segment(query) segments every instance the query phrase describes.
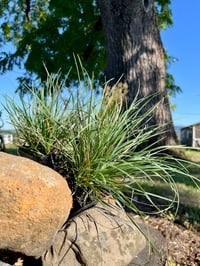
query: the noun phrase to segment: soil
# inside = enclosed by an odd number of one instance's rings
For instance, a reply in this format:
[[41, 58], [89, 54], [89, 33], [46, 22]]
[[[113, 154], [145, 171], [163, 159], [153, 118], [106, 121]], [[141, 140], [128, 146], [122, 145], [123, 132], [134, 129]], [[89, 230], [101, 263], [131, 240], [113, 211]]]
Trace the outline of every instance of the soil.
[[190, 230], [182, 226], [170, 221], [165, 218], [155, 217], [148, 217], [147, 222], [156, 229], [159, 230], [166, 240], [168, 254], [168, 258], [169, 266], [200, 266], [200, 233], [191, 229]]
[[[182, 225], [176, 222], [184, 222], [179, 220], [174, 222], [165, 217], [165, 218], [155, 215], [155, 208], [148, 204], [144, 197], [139, 197], [135, 203], [139, 209], [149, 213], [149, 215], [145, 217], [145, 222], [155, 229], [159, 231], [164, 238], [166, 242], [168, 262], [168, 264], [164, 264], [162, 265], [177, 266], [200, 266], [200, 230], [197, 231], [194, 227], [186, 223]], [[155, 204], [161, 208], [159, 209], [166, 208], [162, 201], [152, 198]], [[150, 264], [148, 266], [156, 266]], [[184, 208], [183, 206], [180, 208]]]

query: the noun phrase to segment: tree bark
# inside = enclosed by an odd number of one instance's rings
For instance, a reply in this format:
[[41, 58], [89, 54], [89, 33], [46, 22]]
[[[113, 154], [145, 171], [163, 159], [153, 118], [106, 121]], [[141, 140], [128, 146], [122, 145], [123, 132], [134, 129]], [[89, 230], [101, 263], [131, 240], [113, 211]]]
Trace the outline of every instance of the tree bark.
[[105, 73], [106, 79], [111, 87], [119, 80], [123, 88], [127, 88], [127, 92], [126, 99], [129, 106], [136, 96], [140, 99], [146, 96], [154, 95], [149, 103], [145, 105], [144, 112], [148, 109], [157, 106], [152, 113], [151, 119], [148, 118], [148, 126], [163, 126], [162, 136], [158, 136], [159, 141], [158, 145], [176, 145], [177, 139], [173, 124], [165, 82], [166, 75], [164, 53], [159, 30], [156, 13], [153, 0], [99, 0], [98, 3], [100, 10], [106, 45], [106, 60], [107, 64]]

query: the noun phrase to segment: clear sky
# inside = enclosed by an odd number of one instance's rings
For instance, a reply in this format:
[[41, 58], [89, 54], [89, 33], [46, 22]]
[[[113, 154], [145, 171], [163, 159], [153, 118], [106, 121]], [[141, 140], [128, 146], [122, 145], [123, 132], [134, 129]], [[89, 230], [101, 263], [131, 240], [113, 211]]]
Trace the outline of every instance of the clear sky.
[[172, 8], [174, 25], [161, 34], [164, 46], [168, 51], [169, 55], [176, 57], [179, 61], [170, 66], [170, 73], [175, 77], [176, 84], [180, 86], [183, 92], [177, 95], [173, 100], [177, 106], [176, 110], [172, 113], [173, 115], [174, 124], [184, 126], [190, 125], [194, 123], [200, 122], [200, 23], [199, 25], [200, 17], [200, 0], [183, 1], [179, 0], [172, 0]]
[[[185, 126], [200, 122], [200, 48], [200, 26], [199, 22], [200, 18], [200, 0], [183, 1], [179, 0], [172, 0], [172, 9], [174, 26], [161, 33], [164, 46], [168, 51], [169, 55], [176, 57], [178, 61], [170, 66], [170, 73], [175, 77], [176, 84], [180, 86], [183, 92], [171, 100], [177, 105], [176, 111], [172, 112], [174, 124], [177, 126]], [[22, 71], [16, 70], [0, 76], [0, 102], [4, 102], [2, 95], [7, 94], [14, 97], [14, 92], [17, 86], [16, 77], [21, 75]], [[7, 117], [4, 111], [3, 117], [6, 121]], [[8, 127], [7, 123], [4, 128]], [[2, 109], [0, 105], [0, 110]]]

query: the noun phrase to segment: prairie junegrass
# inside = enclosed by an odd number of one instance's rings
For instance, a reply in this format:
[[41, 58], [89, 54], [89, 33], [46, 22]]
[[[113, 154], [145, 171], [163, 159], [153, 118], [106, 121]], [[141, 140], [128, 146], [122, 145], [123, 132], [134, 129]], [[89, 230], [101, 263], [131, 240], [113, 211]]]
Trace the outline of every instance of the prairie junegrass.
[[[151, 143], [151, 139], [162, 138], [162, 127], [159, 132], [153, 128], [146, 128], [144, 120], [151, 116], [153, 108], [143, 113], [142, 110], [151, 97], [133, 101], [129, 107], [124, 110], [124, 104], [117, 99], [111, 106], [104, 96], [97, 98], [93, 83], [83, 68], [80, 76], [79, 88], [72, 92], [64, 87], [64, 83], [60, 81], [59, 76], [52, 76], [48, 74], [47, 82], [37, 90], [30, 88], [31, 97], [27, 98], [20, 97], [20, 102], [15, 102], [12, 98], [6, 97], [7, 102], [5, 106], [22, 146], [38, 155], [45, 156], [56, 154], [60, 156], [65, 174], [63, 175], [71, 186], [74, 199], [80, 206], [84, 206], [93, 199], [101, 201], [105, 196], [110, 195], [120, 204], [141, 214], [141, 210], [136, 203], [138, 197], [142, 196], [159, 213], [163, 213], [179, 202], [179, 195], [174, 177], [174, 175], [180, 174], [186, 178], [192, 178], [198, 187], [200, 181], [191, 176], [184, 165], [184, 161], [174, 158], [167, 152], [170, 147], [157, 147], [156, 143]], [[152, 187], [158, 179], [168, 185], [172, 193], [172, 198], [149, 191], [143, 185], [145, 179]], [[166, 203], [165, 208], [160, 208], [156, 203], [155, 198]], [[80, 87], [85, 87], [82, 95]], [[146, 148], [140, 149], [143, 145]]]

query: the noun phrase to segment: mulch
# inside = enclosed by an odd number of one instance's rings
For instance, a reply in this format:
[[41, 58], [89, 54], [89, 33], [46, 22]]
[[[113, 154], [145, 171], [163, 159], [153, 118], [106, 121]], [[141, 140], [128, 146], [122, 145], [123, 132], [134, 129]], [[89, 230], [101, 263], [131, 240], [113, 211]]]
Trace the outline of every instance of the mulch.
[[166, 218], [161, 217], [152, 215], [147, 216], [143, 219], [139, 216], [133, 213], [129, 214], [138, 224], [145, 234], [148, 229], [150, 240], [153, 244], [157, 251], [159, 251], [162, 258], [159, 259], [159, 256], [154, 252], [149, 255], [149, 246], [146, 247], [146, 251], [144, 250], [139, 254], [138, 258], [134, 259], [130, 265], [131, 266], [195, 266], [200, 266], [200, 232], [198, 232], [192, 228], [189, 229], [184, 226], [171, 221]]
[[[142, 196], [135, 202], [137, 207], [141, 210], [150, 214], [145, 217], [145, 222], [155, 229], [160, 232], [166, 243], [166, 247], [167, 251], [166, 251], [168, 259], [168, 266], [200, 266], [200, 230], [196, 230], [191, 226], [184, 225], [184, 223], [180, 224], [175, 221], [171, 221], [166, 217], [161, 217], [155, 214], [156, 212], [155, 208], [151, 205], [149, 205], [146, 199]], [[154, 202], [161, 209], [167, 207], [163, 203], [163, 201], [155, 198], [152, 198]], [[154, 266], [156, 265], [146, 264], [149, 266]], [[161, 244], [162, 242], [161, 238], [160, 240]]]
[[165, 239], [167, 244], [168, 259], [172, 266], [200, 266], [200, 233], [194, 230], [185, 228], [185, 227], [170, 221], [165, 218], [155, 217], [148, 217], [147, 222], [153, 227], [161, 232]]

